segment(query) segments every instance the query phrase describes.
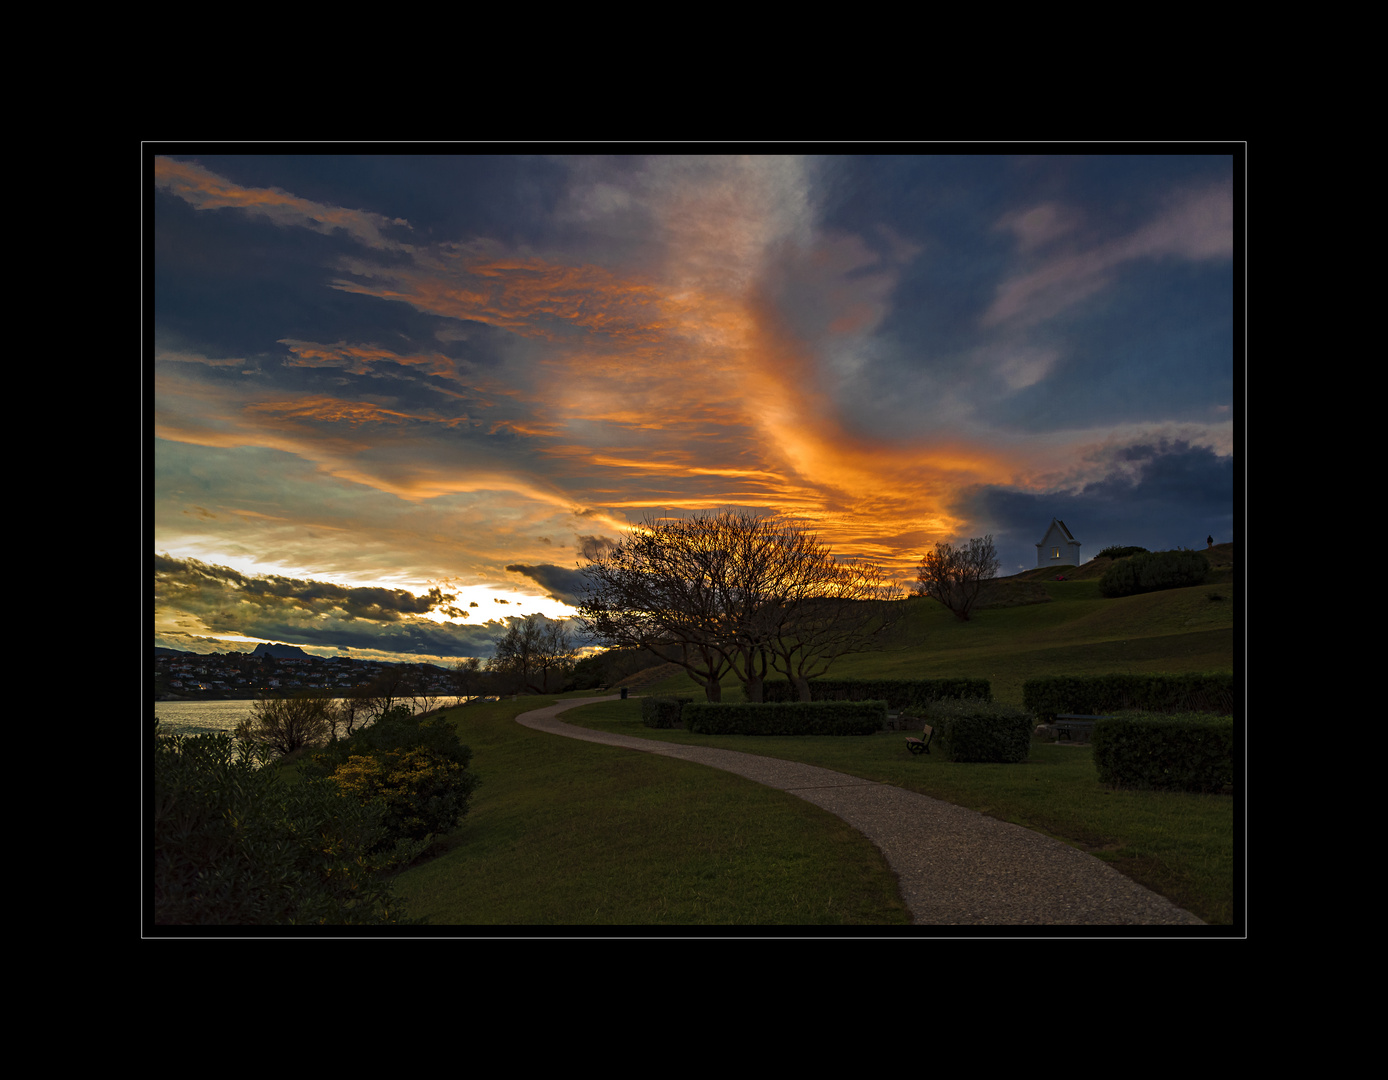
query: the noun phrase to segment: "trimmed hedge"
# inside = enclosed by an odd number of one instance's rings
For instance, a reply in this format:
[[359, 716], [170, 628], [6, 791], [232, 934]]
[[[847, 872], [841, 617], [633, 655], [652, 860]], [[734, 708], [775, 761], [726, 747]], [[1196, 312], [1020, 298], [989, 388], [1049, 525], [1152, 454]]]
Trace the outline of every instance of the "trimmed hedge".
[[979, 700], [938, 701], [928, 710], [928, 717], [945, 757], [954, 762], [980, 762], [1013, 763], [1027, 761], [1035, 722], [1030, 713], [1011, 706]]
[[1234, 730], [1232, 717], [1207, 714], [1166, 715], [1147, 713], [1133, 713], [1096, 722], [1093, 737], [1093, 757], [1100, 782], [1110, 786], [1152, 790], [1174, 790], [1194, 792], [1217, 792], [1234, 780], [1233, 752]]
[[1054, 723], [1058, 714], [1096, 715], [1136, 709], [1154, 712], [1200, 712], [1232, 714], [1235, 706], [1233, 672], [1218, 672], [1203, 674], [1116, 674], [1096, 676], [1051, 676], [1027, 680], [1023, 686], [1023, 707], [1036, 714], [1039, 723]]
[[647, 697], [642, 699], [642, 720], [645, 727], [659, 729], [672, 729], [680, 726], [682, 707], [695, 701], [693, 697]]
[[[814, 679], [809, 681], [812, 701], [846, 701], [885, 700], [889, 709], [918, 711], [926, 709], [935, 700], [970, 698], [991, 700], [991, 686], [987, 679], [944, 678], [940, 679]], [[763, 697], [765, 702], [793, 702], [798, 700], [794, 685], [786, 679], [769, 679], [764, 682]]]
[[703, 734], [776, 735], [872, 735], [885, 726], [888, 705], [884, 700], [859, 702], [691, 703], [683, 709], [685, 725], [689, 731]]

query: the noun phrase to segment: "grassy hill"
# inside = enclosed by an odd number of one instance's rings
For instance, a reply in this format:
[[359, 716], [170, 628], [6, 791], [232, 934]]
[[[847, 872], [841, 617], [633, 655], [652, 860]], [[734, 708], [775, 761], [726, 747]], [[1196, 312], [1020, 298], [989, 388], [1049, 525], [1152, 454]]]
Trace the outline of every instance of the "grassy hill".
[[[1089, 674], [1155, 672], [1182, 673], [1233, 669], [1237, 593], [1231, 581], [1107, 600], [1098, 591], [1100, 571], [1086, 579], [1035, 582], [1045, 600], [1016, 606], [984, 608], [964, 623], [931, 599], [917, 598], [901, 601], [905, 614], [875, 651], [845, 656], [830, 669], [832, 676], [910, 678], [973, 677], [990, 679], [994, 700], [1021, 705], [1023, 683], [1030, 678], [1053, 674]], [[642, 688], [646, 693], [700, 693], [686, 674], [678, 672]], [[734, 677], [725, 678], [723, 701], [741, 700], [741, 686]]]
[[[1067, 580], [1098, 580], [1115, 560], [1105, 557], [1096, 557], [1078, 567], [1044, 567], [1023, 571], [1004, 581], [1032, 581], [1053, 580], [1058, 575], [1063, 574]], [[1210, 564], [1211, 572], [1204, 583], [1211, 584], [1230, 580], [1235, 560], [1235, 543], [1215, 544], [1211, 549], [1198, 549]]]

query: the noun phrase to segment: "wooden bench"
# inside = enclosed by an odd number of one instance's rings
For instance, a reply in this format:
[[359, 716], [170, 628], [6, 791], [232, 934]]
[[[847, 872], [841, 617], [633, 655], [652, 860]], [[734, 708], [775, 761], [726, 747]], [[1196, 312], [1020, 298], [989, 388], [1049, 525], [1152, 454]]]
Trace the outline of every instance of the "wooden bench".
[[1074, 730], [1078, 729], [1087, 735], [1091, 734], [1096, 720], [1111, 718], [1107, 716], [1078, 714], [1057, 714], [1055, 718], [1057, 722], [1057, 741], [1062, 737], [1074, 741]]
[[933, 735], [933, 726], [926, 723], [923, 728], [923, 738], [908, 736], [906, 740], [908, 748], [914, 756], [923, 753], [929, 754], [929, 744]]

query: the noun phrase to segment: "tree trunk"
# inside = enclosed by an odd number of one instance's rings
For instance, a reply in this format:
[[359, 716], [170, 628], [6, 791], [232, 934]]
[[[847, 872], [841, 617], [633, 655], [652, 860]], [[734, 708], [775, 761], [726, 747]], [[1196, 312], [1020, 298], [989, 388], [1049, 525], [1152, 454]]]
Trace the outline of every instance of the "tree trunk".
[[752, 675], [747, 680], [745, 686], [745, 692], [747, 701], [761, 704], [764, 700], [764, 677], [760, 675]]
[[743, 684], [746, 701], [752, 703], [764, 703], [764, 682], [770, 667], [768, 651], [763, 647], [744, 647], [739, 650], [742, 663], [741, 670], [734, 664], [734, 672]]
[[797, 675], [793, 680], [798, 696], [799, 702], [811, 702], [811, 697], [810, 686], [808, 680]]

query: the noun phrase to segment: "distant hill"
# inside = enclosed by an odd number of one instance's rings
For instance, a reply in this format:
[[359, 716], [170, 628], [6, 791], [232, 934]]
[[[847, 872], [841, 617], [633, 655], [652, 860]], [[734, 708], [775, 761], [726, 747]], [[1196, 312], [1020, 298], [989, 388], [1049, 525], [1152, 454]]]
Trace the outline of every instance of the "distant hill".
[[684, 674], [686, 670], [681, 665], [673, 663], [664, 663], [643, 669], [616, 682], [609, 689], [614, 689], [626, 688], [630, 690], [640, 689], [675, 676]]
[[271, 656], [278, 659], [291, 658], [306, 660], [312, 658], [300, 648], [296, 646], [276, 643], [272, 644], [260, 643], [250, 655], [254, 657]]

